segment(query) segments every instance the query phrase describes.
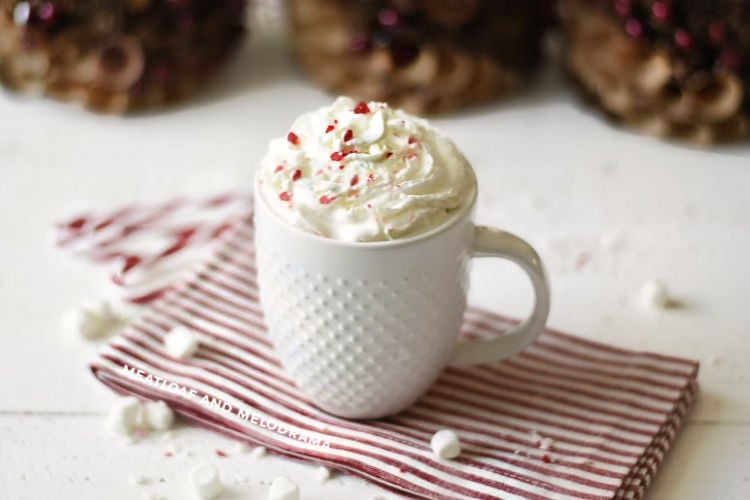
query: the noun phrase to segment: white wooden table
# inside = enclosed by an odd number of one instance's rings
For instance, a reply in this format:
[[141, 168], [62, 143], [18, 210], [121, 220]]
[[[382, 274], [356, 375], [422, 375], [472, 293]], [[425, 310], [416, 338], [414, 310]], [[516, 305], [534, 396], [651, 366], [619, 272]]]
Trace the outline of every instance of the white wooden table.
[[[164, 112], [123, 119], [96, 116], [44, 100], [18, 100], [0, 93], [0, 495], [1, 499], [131, 499], [150, 492], [172, 499], [188, 498], [184, 479], [192, 464], [212, 456], [230, 489], [225, 498], [264, 498], [271, 479], [282, 472], [302, 484], [305, 499], [396, 498], [357, 479], [340, 476], [322, 485], [313, 480], [314, 468], [271, 457], [253, 461], [245, 455], [216, 460], [214, 449], [231, 450], [231, 442], [202, 430], [178, 428], [171, 443], [158, 436], [130, 446], [106, 438], [102, 417], [114, 397], [91, 377], [85, 366], [95, 347], [60, 333], [59, 320], [64, 309], [105, 292], [105, 274], [56, 251], [50, 240], [53, 223], [84, 208], [109, 207], [134, 200], [155, 201], [177, 194], [203, 194], [250, 185], [254, 169], [269, 139], [284, 132], [297, 114], [330, 101], [296, 74], [276, 36], [256, 37], [224, 80], [193, 104]], [[614, 129], [578, 106], [568, 90], [553, 77], [544, 79], [524, 96], [483, 110], [436, 121], [460, 145], [475, 166], [481, 185], [477, 220], [516, 232], [538, 247], [549, 268], [553, 293], [551, 325], [583, 336], [626, 347], [657, 351], [701, 360], [701, 395], [685, 429], [651, 489], [650, 499], [750, 499], [750, 315], [750, 145], [706, 152], [662, 143]], [[525, 315], [531, 303], [530, 286], [512, 265], [481, 262], [474, 269], [473, 302], [512, 315]], [[641, 284], [652, 277], [662, 279], [685, 306], [682, 310], [647, 312], [636, 303]], [[618, 250], [604, 250], [599, 241], [615, 231], [623, 243]], [[131, 475], [147, 475], [149, 483], [135, 486]], [[163, 455], [176, 443], [181, 450], [170, 459]]]

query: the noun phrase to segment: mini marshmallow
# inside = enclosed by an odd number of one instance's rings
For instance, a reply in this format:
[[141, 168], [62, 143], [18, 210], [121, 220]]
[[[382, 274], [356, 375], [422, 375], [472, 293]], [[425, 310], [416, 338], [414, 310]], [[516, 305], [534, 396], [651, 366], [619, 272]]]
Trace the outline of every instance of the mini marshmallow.
[[649, 280], [642, 285], [640, 292], [640, 298], [643, 305], [649, 308], [664, 308], [668, 306], [670, 302], [669, 295], [666, 286], [658, 280]]
[[217, 469], [212, 464], [203, 464], [195, 467], [190, 471], [188, 478], [192, 490], [200, 499], [209, 499], [217, 497], [223, 490], [223, 486]]
[[135, 430], [142, 418], [143, 407], [138, 399], [132, 396], [119, 398], [111, 407], [107, 419], [107, 427], [113, 435], [128, 436]]
[[434, 453], [438, 458], [445, 459], [451, 459], [457, 457], [461, 452], [460, 440], [455, 432], [451, 430], [444, 429], [437, 432], [433, 435], [430, 444]]
[[144, 405], [144, 412], [145, 422], [151, 429], [160, 430], [166, 430], [170, 428], [174, 421], [174, 414], [170, 407], [163, 401], [157, 401], [155, 402], [149, 402]]
[[330, 479], [331, 475], [331, 470], [323, 466], [319, 466], [316, 471], [315, 476], [316, 481], [323, 483]]
[[238, 442], [234, 444], [233, 448], [233, 452], [236, 454], [244, 454], [248, 452], [249, 448], [247, 444], [243, 442]]
[[299, 487], [287, 477], [281, 476], [273, 480], [268, 496], [268, 500], [299, 500], [300, 494]]
[[166, 351], [173, 357], [184, 359], [192, 356], [197, 351], [199, 344], [198, 338], [191, 330], [183, 326], [176, 326], [167, 333], [164, 338], [164, 343]]
[[110, 303], [106, 301], [102, 301], [97, 303], [89, 302], [80, 305], [67, 311], [62, 318], [62, 328], [66, 334], [75, 335], [79, 336], [91, 341], [97, 340], [111, 336], [124, 326], [125, 322], [125, 318], [120, 314], [113, 310]]
[[256, 459], [262, 457], [266, 454], [266, 448], [263, 446], [259, 446], [255, 448], [254, 448], [250, 454], [250, 458]]

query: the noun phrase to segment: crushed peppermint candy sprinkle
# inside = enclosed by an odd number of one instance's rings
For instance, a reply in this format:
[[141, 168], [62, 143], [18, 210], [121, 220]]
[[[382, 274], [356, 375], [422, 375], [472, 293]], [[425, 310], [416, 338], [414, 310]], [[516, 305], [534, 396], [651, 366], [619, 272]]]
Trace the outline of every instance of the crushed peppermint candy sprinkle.
[[330, 158], [331, 160], [340, 162], [344, 160], [348, 155], [359, 153], [356, 149], [345, 148], [344, 150], [331, 153]]
[[356, 114], [367, 114], [371, 113], [371, 110], [366, 102], [362, 101], [360, 101], [356, 106], [353, 111]]
[[281, 165], [279, 165], [275, 168], [274, 173], [278, 173], [282, 171], [285, 168]]
[[279, 194], [279, 199], [282, 201], [286, 202], [290, 201], [292, 197], [290, 193], [286, 191], [283, 192]]
[[348, 128], [343, 137], [344, 142], [348, 142], [352, 140], [354, 134], [352, 130]]
[[296, 169], [293, 174], [292, 177], [292, 181], [296, 181], [300, 179], [302, 175], [302, 171], [300, 169]]
[[300, 140], [296, 133], [290, 131], [287, 136], [287, 138], [288, 142], [296, 146], [299, 146], [300, 142]]
[[333, 131], [335, 129], [334, 125], [328, 125], [325, 131], [325, 133], [329, 133]]
[[333, 202], [336, 198], [337, 197], [330, 197], [326, 195], [324, 195], [319, 198], [319, 203], [325, 205], [327, 205]]
[[355, 174], [352, 178], [350, 182], [350, 186], [354, 186], [358, 184], [359, 180], [359, 176]]

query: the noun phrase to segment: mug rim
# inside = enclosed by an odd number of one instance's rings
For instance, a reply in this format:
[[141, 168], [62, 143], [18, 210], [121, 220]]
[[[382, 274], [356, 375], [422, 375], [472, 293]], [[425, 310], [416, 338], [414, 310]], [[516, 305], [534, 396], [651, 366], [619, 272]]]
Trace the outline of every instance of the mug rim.
[[393, 248], [413, 244], [436, 236], [448, 230], [454, 226], [466, 216], [471, 213], [476, 203], [478, 192], [478, 182], [474, 170], [467, 161], [467, 171], [472, 185], [469, 195], [459, 207], [442, 223], [427, 230], [406, 238], [378, 241], [345, 241], [314, 234], [288, 224], [271, 206], [259, 187], [260, 167], [256, 170], [254, 186], [254, 193], [255, 203], [261, 203], [264, 210], [270, 214], [274, 221], [300, 237], [308, 238], [314, 242], [342, 247], [362, 250], [366, 249]]

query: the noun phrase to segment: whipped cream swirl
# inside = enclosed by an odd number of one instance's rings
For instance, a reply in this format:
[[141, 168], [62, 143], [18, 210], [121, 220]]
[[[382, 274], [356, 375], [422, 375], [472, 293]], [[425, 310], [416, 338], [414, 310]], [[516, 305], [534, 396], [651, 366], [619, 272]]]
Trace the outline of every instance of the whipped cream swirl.
[[411, 236], [433, 228], [444, 221], [468, 199], [475, 186], [469, 164], [451, 140], [423, 120], [378, 102], [357, 102], [341, 96], [331, 105], [301, 116], [296, 120], [287, 136], [272, 140], [257, 173], [257, 185], [259, 193], [289, 225], [322, 236], [345, 241], [382, 241]]

